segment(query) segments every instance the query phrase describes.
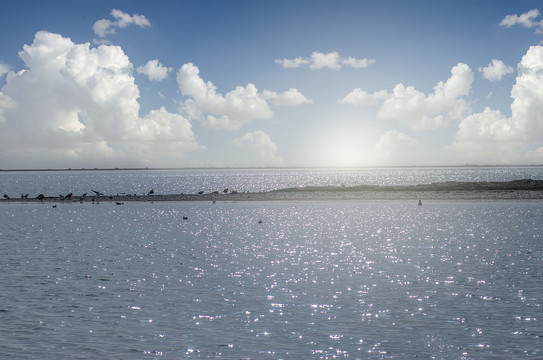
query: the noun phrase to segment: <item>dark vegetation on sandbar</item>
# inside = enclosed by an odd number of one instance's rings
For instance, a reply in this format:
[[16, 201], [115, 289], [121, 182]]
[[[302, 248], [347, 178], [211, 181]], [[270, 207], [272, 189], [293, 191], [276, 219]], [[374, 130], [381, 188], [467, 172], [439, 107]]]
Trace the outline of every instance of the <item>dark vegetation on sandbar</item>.
[[417, 198], [438, 199], [543, 199], [543, 180], [524, 179], [504, 182], [447, 182], [413, 185], [393, 185], [389, 186], [369, 185], [347, 186], [315, 186], [290, 188], [260, 192], [215, 191], [208, 193], [201, 191], [195, 194], [158, 194], [151, 190], [147, 195], [127, 194], [123, 193], [111, 195], [104, 194], [93, 190], [94, 195], [83, 194], [78, 196], [72, 194], [56, 196], [48, 196], [41, 194], [32, 196], [25, 194], [14, 198], [5, 193], [2, 201], [19, 202], [105, 202], [110, 201], [121, 204], [127, 201], [248, 201], [291, 200], [322, 200], [377, 199], [413, 199]]

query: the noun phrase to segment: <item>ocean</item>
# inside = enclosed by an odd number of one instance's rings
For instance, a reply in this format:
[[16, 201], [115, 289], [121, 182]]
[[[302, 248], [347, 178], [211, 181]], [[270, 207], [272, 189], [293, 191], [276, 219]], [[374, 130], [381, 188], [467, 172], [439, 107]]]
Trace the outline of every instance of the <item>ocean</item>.
[[[449, 201], [433, 200], [418, 206], [411, 201], [193, 202], [133, 202], [120, 206], [110, 203], [60, 203], [54, 209], [50, 203], [0, 203], [0, 358], [27, 359], [168, 359], [191, 358], [250, 359], [539, 359], [543, 357], [543, 202], [536, 200]], [[537, 167], [497, 168], [289, 169], [236, 169], [189, 170], [0, 172], [0, 191], [12, 194], [51, 194], [97, 190], [107, 193], [145, 193], [152, 187], [158, 194], [219, 190], [227, 187], [244, 191], [265, 191], [278, 188], [315, 185], [408, 184], [448, 181], [502, 181], [526, 178], [543, 179], [543, 170]]]

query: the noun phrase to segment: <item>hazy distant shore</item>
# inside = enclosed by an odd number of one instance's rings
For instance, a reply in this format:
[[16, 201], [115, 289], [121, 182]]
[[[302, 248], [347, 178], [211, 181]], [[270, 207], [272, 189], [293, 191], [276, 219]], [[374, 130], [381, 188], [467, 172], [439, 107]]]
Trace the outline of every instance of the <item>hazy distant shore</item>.
[[318, 186], [282, 189], [263, 192], [218, 192], [195, 194], [156, 194], [142, 195], [132, 194], [92, 195], [48, 196], [44, 194], [31, 196], [5, 197], [0, 201], [9, 202], [116, 202], [121, 203], [133, 201], [245, 201], [305, 201], [330, 200], [458, 200], [543, 199], [543, 180], [535, 180], [525, 179], [503, 182], [448, 182], [402, 186], [386, 186], [370, 185], [348, 186]]

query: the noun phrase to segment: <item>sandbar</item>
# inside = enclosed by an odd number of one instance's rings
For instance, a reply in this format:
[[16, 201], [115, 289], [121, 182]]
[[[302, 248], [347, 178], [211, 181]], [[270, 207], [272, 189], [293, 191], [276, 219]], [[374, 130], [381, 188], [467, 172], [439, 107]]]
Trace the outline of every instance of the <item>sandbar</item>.
[[543, 180], [523, 179], [503, 182], [447, 182], [413, 185], [391, 185], [387, 186], [373, 185], [343, 186], [315, 186], [290, 188], [260, 192], [234, 192], [224, 193], [216, 191], [211, 193], [193, 194], [151, 194], [147, 195], [127, 194], [118, 194], [94, 196], [74, 196], [68, 197], [39, 195], [34, 197], [18, 198], [5, 198], [0, 201], [5, 202], [113, 202], [120, 203], [135, 201], [143, 202], [148, 201], [216, 201], [312, 201], [375, 200], [525, 200], [534, 200], [543, 199]]

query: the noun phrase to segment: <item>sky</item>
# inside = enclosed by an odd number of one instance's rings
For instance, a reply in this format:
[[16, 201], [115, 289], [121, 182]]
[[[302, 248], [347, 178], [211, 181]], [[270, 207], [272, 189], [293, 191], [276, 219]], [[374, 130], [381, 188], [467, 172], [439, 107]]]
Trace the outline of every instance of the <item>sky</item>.
[[317, 0], [231, 1], [213, 0], [101, 1], [7, 1], [1, 3], [3, 17], [0, 27], [0, 169], [240, 167], [293, 167], [509, 165], [543, 164], [543, 6], [540, 1], [491, 1]]

